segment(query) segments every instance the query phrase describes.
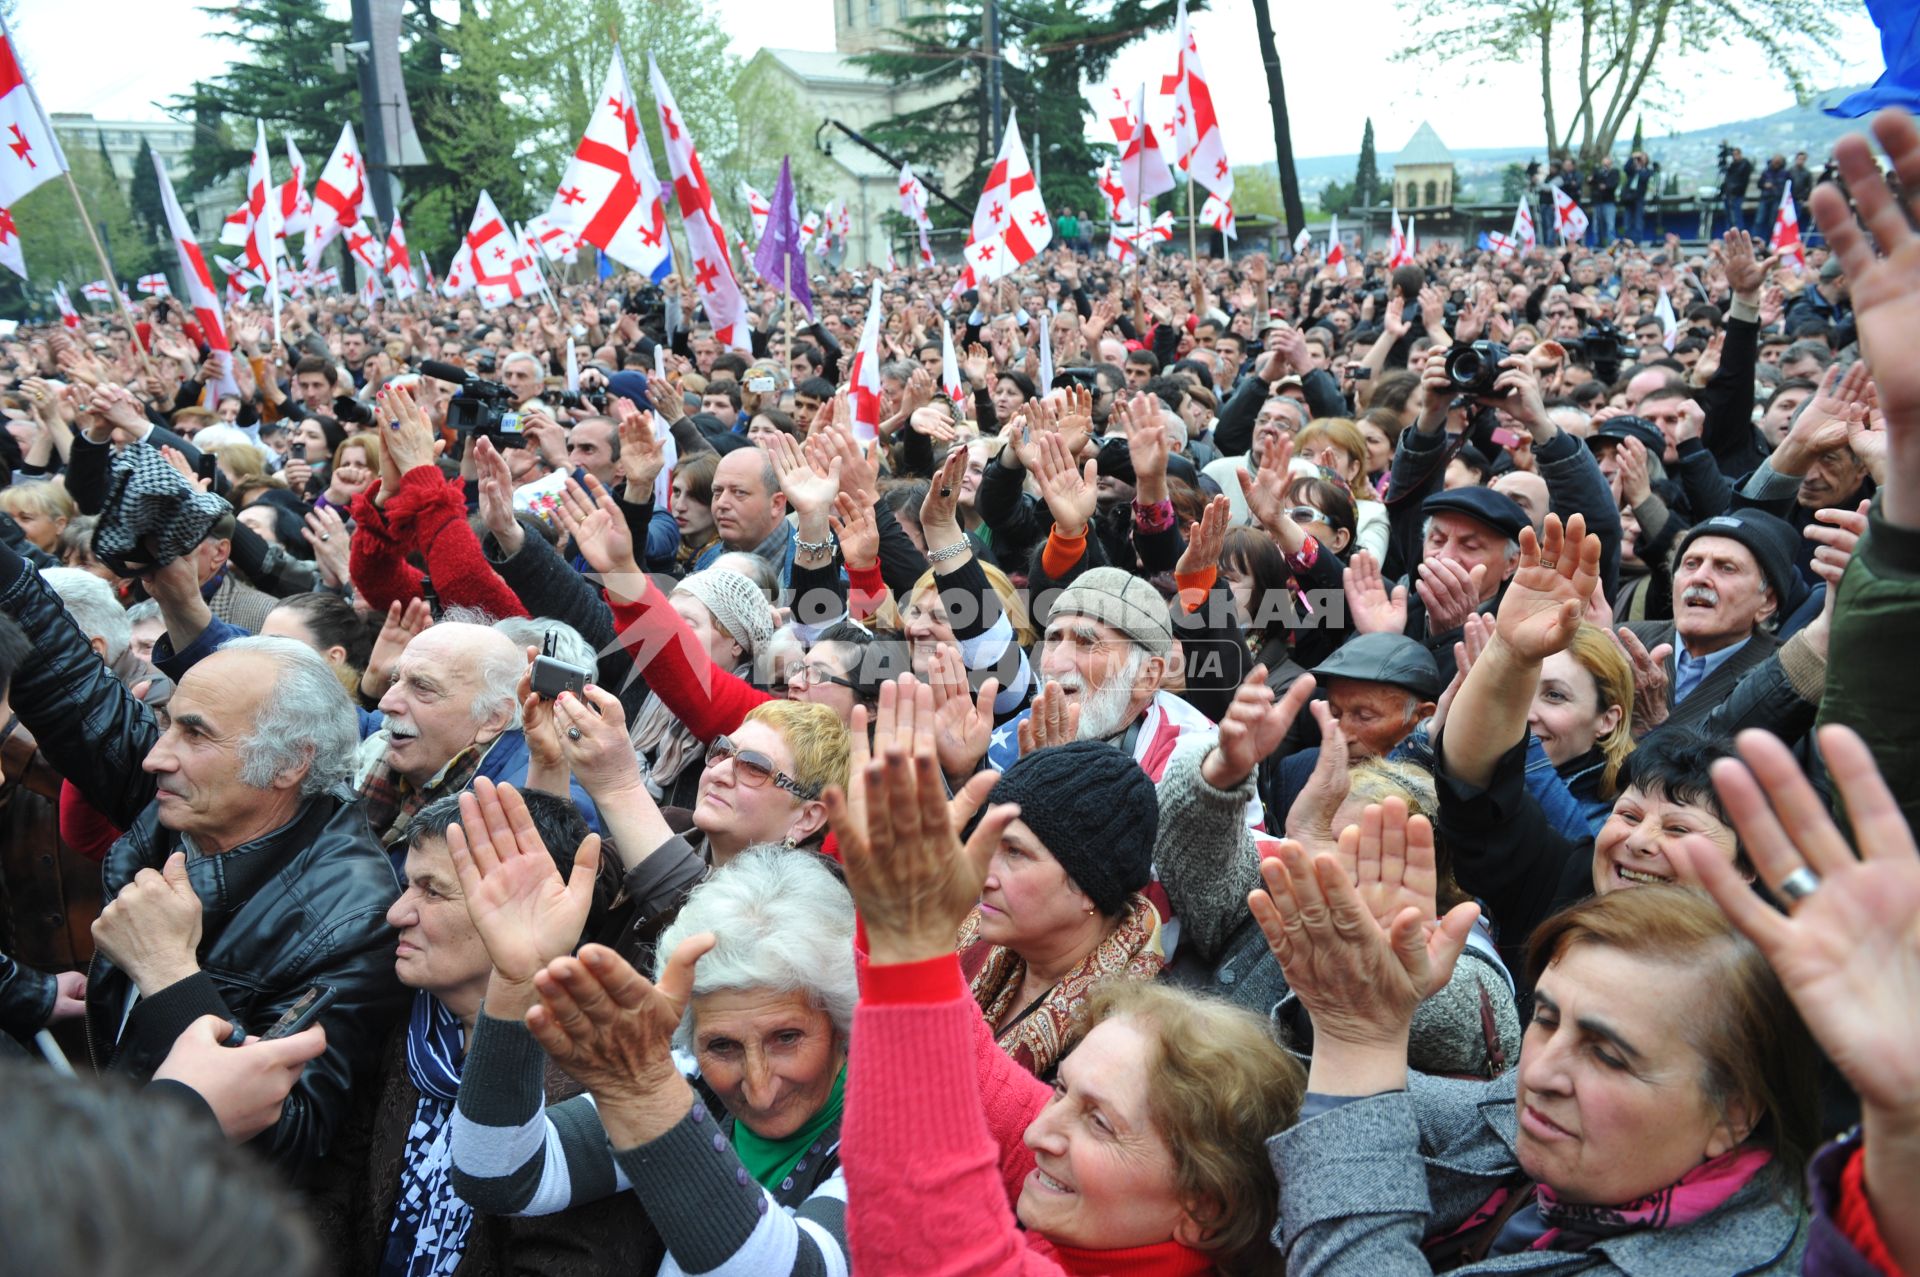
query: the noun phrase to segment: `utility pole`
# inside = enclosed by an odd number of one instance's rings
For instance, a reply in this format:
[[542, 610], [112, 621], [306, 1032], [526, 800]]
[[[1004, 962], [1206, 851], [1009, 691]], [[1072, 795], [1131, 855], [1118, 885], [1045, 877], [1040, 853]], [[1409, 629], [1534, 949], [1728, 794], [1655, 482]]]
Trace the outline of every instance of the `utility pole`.
[[383, 95], [376, 61], [371, 54], [373, 36], [371, 0], [351, 0], [351, 27], [353, 39], [367, 50], [356, 58], [359, 87], [362, 101], [361, 137], [364, 156], [368, 169], [369, 186], [379, 221], [383, 227], [390, 227], [393, 219], [392, 170], [386, 147], [387, 133], [381, 118]]
[[984, 71], [988, 97], [990, 131], [989, 162], [998, 155], [1002, 137], [1001, 62], [997, 0], [985, 0], [983, 8], [983, 46], [985, 61]]
[[1301, 198], [1290, 133], [1290, 122], [1285, 96], [1284, 81], [1267, 0], [1254, 0], [1253, 9], [1268, 88], [1276, 150], [1276, 161], [1289, 237], [1297, 236], [1306, 224]]

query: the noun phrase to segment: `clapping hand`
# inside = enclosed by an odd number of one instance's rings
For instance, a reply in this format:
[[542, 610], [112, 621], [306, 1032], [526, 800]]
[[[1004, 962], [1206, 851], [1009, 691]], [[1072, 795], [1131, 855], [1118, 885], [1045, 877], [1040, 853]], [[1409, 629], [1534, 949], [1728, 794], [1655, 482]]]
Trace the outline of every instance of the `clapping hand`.
[[1296, 679], [1277, 701], [1266, 681], [1268, 672], [1264, 665], [1256, 665], [1247, 675], [1219, 724], [1217, 742], [1201, 761], [1201, 777], [1217, 790], [1228, 791], [1243, 783], [1259, 764], [1278, 748], [1303, 706], [1309, 702], [1316, 686], [1311, 674]]
[[1357, 633], [1403, 633], [1407, 622], [1407, 587], [1398, 585], [1389, 593], [1377, 561], [1369, 550], [1355, 552], [1342, 574], [1344, 595]]

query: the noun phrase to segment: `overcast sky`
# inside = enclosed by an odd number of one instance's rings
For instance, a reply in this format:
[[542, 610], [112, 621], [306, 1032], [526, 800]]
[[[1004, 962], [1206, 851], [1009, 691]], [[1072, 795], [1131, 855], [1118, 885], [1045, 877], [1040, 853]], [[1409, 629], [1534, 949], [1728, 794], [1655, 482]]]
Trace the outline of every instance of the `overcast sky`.
[[[1271, 0], [1292, 115], [1295, 151], [1303, 157], [1356, 151], [1366, 116], [1373, 116], [1380, 150], [1397, 151], [1423, 119], [1430, 120], [1446, 143], [1456, 148], [1537, 145], [1541, 128], [1537, 72], [1527, 67], [1487, 65], [1452, 83], [1457, 70], [1389, 64], [1383, 59], [1398, 43], [1399, 11], [1392, 0]], [[25, 64], [49, 110], [90, 112], [104, 119], [164, 119], [158, 106], [198, 77], [218, 74], [234, 47], [210, 35], [216, 24], [189, 0], [18, 0], [14, 31]], [[1210, 11], [1193, 15], [1192, 24], [1221, 115], [1230, 159], [1239, 164], [1273, 159], [1273, 142], [1252, 9], [1253, 0], [1217, 0]], [[1649, 137], [1768, 114], [1791, 105], [1791, 95], [1755, 52], [1684, 57], [1684, 79], [1644, 103]], [[733, 32], [780, 31], [782, 47], [832, 49], [832, 0], [709, 0]], [[1824, 86], [1870, 82], [1882, 71], [1877, 35], [1860, 0], [1846, 0], [1854, 12], [1845, 21], [1840, 57], [1814, 77]], [[1110, 83], [1131, 89], [1171, 71], [1170, 33], [1131, 45], [1118, 57]], [[732, 46], [744, 59], [761, 46], [742, 38]], [[347, 0], [331, 0], [344, 15]]]

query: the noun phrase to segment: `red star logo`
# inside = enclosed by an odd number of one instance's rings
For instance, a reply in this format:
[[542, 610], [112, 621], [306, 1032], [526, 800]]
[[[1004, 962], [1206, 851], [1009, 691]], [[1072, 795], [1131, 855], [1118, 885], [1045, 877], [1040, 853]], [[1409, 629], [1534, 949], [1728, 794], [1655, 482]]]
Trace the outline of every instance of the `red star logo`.
[[705, 292], [710, 293], [715, 291], [713, 282], [719, 274], [718, 268], [710, 261], [704, 258], [697, 258], [695, 272], [697, 281]]
[[564, 204], [569, 206], [585, 202], [585, 195], [576, 187], [567, 187], [559, 190], [558, 194]]
[[680, 134], [679, 125], [675, 122], [672, 108], [662, 107], [663, 124], [669, 140], [678, 140]]
[[990, 220], [997, 225], [1004, 218], [1004, 211], [1003, 206], [997, 203], [989, 209]]
[[19, 160], [25, 160], [31, 169], [37, 167], [37, 162], [31, 158], [31, 147], [18, 124], [12, 124], [8, 126], [15, 140], [7, 144]]

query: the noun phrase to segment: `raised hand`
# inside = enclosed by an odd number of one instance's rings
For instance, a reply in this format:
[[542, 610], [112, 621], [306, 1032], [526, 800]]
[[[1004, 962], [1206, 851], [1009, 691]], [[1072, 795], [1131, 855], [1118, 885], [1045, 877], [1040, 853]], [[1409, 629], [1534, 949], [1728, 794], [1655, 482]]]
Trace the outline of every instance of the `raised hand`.
[[1217, 568], [1231, 522], [1231, 501], [1221, 494], [1211, 499], [1203, 509], [1201, 520], [1189, 524], [1186, 545], [1174, 568], [1176, 576], [1198, 573]]
[[994, 722], [993, 702], [999, 691], [998, 679], [986, 679], [976, 694], [970, 685], [959, 648], [943, 642], [935, 648], [927, 673], [933, 703], [932, 728], [935, 750], [943, 771], [949, 778], [971, 775], [989, 749]]
[[[573, 952], [590, 911], [601, 855], [600, 836], [590, 833], [576, 850], [572, 872], [564, 879], [534, 825], [524, 799], [514, 786], [479, 777], [459, 798], [461, 820], [447, 829], [447, 845], [470, 917], [494, 967], [488, 993], [489, 1011], [497, 1016], [516, 1014], [531, 1003], [531, 982], [550, 960]], [[508, 985], [522, 986], [524, 1001], [517, 1011], [504, 1011], [497, 1001]]]
[[1462, 627], [1462, 637], [1453, 644], [1456, 668], [1453, 677], [1436, 702], [1436, 710], [1425, 725], [1429, 739], [1439, 739], [1452, 703], [1460, 691], [1473, 664], [1493, 636], [1495, 622], [1494, 618], [1475, 611], [1467, 617]]
[[585, 561], [600, 575], [610, 597], [637, 602], [645, 593], [645, 581], [634, 558], [633, 543], [622, 512], [596, 478], [588, 474], [585, 488], [569, 477], [555, 505], [555, 515]]
[[1630, 661], [1634, 677], [1634, 701], [1631, 718], [1631, 730], [1636, 739], [1664, 723], [1670, 711], [1669, 686], [1670, 681], [1664, 663], [1674, 650], [1671, 644], [1659, 644], [1650, 651], [1630, 628], [1623, 626], [1617, 630], [1617, 636]]
[[620, 465], [627, 482], [629, 500], [636, 502], [651, 499], [655, 482], [665, 465], [663, 442], [656, 437], [654, 417], [650, 409], [638, 406], [625, 398], [613, 398], [609, 404], [617, 416], [621, 450]]
[[849, 569], [868, 569], [878, 564], [879, 534], [873, 512], [873, 496], [866, 492], [847, 493], [843, 491], [835, 498], [834, 511], [829, 517], [829, 525], [839, 544], [844, 562]]
[[1356, 630], [1360, 633], [1403, 633], [1407, 622], [1407, 587], [1398, 585], [1389, 593], [1377, 561], [1369, 551], [1362, 550], [1355, 553], [1342, 573], [1343, 591]]
[[1309, 702], [1315, 685], [1311, 674], [1294, 680], [1283, 697], [1276, 700], [1266, 681], [1268, 671], [1264, 665], [1256, 665], [1241, 684], [1218, 728], [1218, 740], [1201, 762], [1201, 776], [1214, 788], [1227, 791], [1242, 783], [1264, 759], [1278, 748], [1303, 706]]
[[1335, 849], [1339, 832], [1333, 826], [1338, 812], [1350, 793], [1349, 751], [1345, 734], [1333, 715], [1331, 705], [1324, 700], [1311, 702], [1309, 708], [1320, 731], [1320, 745], [1315, 767], [1285, 817], [1285, 835], [1300, 842], [1311, 853]]
[[1040, 749], [1077, 740], [1081, 707], [1069, 700], [1064, 690], [1056, 683], [1049, 682], [1043, 686], [1031, 703], [1028, 717], [1021, 721], [1017, 729], [1017, 743], [1021, 757]]
[[606, 807], [613, 796], [645, 790], [638, 762], [629, 738], [624, 708], [616, 696], [590, 682], [579, 695], [565, 690], [552, 702], [560, 749], [572, 774], [591, 797]]
[[1155, 394], [1135, 394], [1123, 406], [1122, 418], [1125, 428], [1140, 501], [1146, 504], [1153, 504], [1165, 498], [1169, 446], [1168, 433], [1164, 422], [1162, 401]]
[[790, 506], [801, 516], [824, 515], [840, 492], [842, 463], [837, 456], [820, 465], [821, 453], [811, 461], [805, 456], [799, 443], [782, 432], [770, 439], [765, 449]]
[[1586, 534], [1584, 514], [1572, 514], [1563, 529], [1558, 515], [1547, 515], [1543, 535], [1537, 538], [1529, 526], [1521, 530], [1519, 564], [1496, 615], [1496, 637], [1518, 660], [1537, 663], [1570, 645], [1588, 601], [1598, 584], [1601, 549], [1598, 536]]
[[361, 678], [361, 691], [364, 696], [377, 698], [385, 693], [393, 667], [412, 638], [434, 623], [429, 605], [423, 599], [415, 598], [402, 604], [398, 599], [391, 603], [385, 620], [377, 636]]
[[1036, 475], [1044, 499], [1062, 536], [1070, 538], [1085, 535], [1098, 504], [1097, 461], [1091, 458], [1079, 469], [1058, 434], [1052, 432], [1040, 436], [1036, 457], [1037, 465]]
[[489, 437], [481, 436], [474, 440], [471, 449], [478, 480], [480, 514], [485, 525], [498, 543], [504, 556], [511, 559], [524, 544], [525, 531], [518, 522], [512, 503], [513, 483], [507, 463]]

